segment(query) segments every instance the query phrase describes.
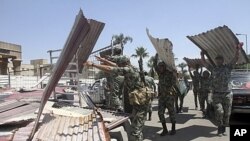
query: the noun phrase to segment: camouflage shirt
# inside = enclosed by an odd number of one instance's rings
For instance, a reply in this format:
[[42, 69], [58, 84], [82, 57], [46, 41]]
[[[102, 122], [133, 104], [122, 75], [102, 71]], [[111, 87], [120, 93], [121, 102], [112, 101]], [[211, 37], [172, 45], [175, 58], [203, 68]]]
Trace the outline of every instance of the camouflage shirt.
[[233, 66], [230, 64], [226, 65], [218, 66], [214, 67], [210, 66], [209, 69], [212, 73], [211, 72], [212, 86], [212, 90], [216, 92], [230, 92], [231, 88], [229, 86], [230, 79], [231, 73]]
[[159, 77], [159, 92], [160, 94], [167, 93], [172, 89], [175, 84], [176, 86], [176, 79], [172, 72], [166, 70], [165, 72], [161, 74], [162, 73], [158, 73]]
[[195, 76], [194, 74], [192, 78], [194, 89], [199, 89], [200, 85], [201, 76], [200, 76], [198, 72], [197, 73]]
[[112, 73], [119, 75], [125, 76], [124, 77], [124, 86], [127, 87], [128, 91], [129, 92], [130, 92], [136, 89], [141, 88], [143, 87], [143, 83], [141, 81], [139, 73], [137, 72], [135, 68], [131, 66], [126, 66], [128, 67], [113, 67], [112, 69]]
[[209, 78], [207, 79], [201, 78], [200, 84], [200, 88], [203, 92], [204, 89], [204, 91], [208, 91], [211, 90], [211, 79]]

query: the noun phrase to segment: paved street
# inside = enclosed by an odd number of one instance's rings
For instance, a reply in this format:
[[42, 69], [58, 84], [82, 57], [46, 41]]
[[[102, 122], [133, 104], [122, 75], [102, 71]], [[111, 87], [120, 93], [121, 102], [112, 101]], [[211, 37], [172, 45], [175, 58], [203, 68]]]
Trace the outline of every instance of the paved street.
[[[179, 114], [177, 114], [177, 126], [176, 124], [177, 131], [176, 135], [172, 136], [169, 135], [162, 137], [158, 134], [162, 131], [161, 123], [159, 121], [157, 111], [157, 105], [158, 103], [156, 99], [153, 103], [153, 110], [152, 121], [146, 121], [146, 124], [144, 130], [144, 135], [145, 141], [192, 141], [190, 140], [199, 141], [225, 141], [229, 140], [229, 128], [227, 128], [227, 136], [218, 137], [216, 134], [217, 133], [217, 129], [215, 125], [210, 121], [202, 118], [202, 114], [201, 111], [193, 109], [195, 108], [194, 104], [193, 95], [192, 91], [189, 91], [189, 92], [185, 98], [184, 103], [184, 112]], [[168, 129], [171, 129], [171, 125], [168, 117], [167, 115]]]

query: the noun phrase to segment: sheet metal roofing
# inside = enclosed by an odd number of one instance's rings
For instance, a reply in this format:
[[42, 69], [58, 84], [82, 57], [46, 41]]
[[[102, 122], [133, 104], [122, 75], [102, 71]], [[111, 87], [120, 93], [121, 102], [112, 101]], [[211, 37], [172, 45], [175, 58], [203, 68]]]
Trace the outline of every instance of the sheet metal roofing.
[[[233, 58], [236, 51], [236, 47], [239, 42], [239, 41], [233, 32], [228, 27], [224, 25], [208, 31], [207, 32], [203, 32], [197, 35], [191, 36], [187, 36], [188, 40], [189, 39], [197, 46], [202, 50], [206, 51], [207, 52], [207, 56], [210, 62], [214, 65], [216, 55], [222, 55], [224, 58], [226, 64], [230, 63], [230, 62]], [[240, 52], [240, 54], [239, 59], [237, 63], [239, 64], [243, 64], [247, 62], [248, 62], [248, 60], [246, 54], [243, 49]]]
[[45, 116], [42, 126], [39, 128], [35, 135], [33, 139], [35, 141], [39, 141], [57, 140], [72, 141], [82, 141], [91, 140], [95, 141], [100, 140], [105, 141], [109, 141], [110, 139], [108, 132], [105, 127], [102, 119], [101, 116], [95, 113], [93, 113], [83, 117], [71, 117], [55, 115], [51, 115]]

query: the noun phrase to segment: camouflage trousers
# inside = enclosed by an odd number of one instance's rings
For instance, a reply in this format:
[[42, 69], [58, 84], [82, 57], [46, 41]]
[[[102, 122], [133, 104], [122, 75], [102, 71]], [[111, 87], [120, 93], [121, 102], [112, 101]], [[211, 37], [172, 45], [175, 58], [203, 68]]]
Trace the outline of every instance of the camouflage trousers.
[[223, 125], [224, 126], [229, 126], [229, 121], [231, 113], [232, 99], [232, 94], [230, 93], [213, 93], [213, 97], [212, 97], [214, 109], [215, 109], [215, 118], [218, 125], [219, 126]]
[[158, 105], [158, 115], [160, 120], [161, 121], [159, 122], [166, 123], [166, 120], [164, 115], [165, 113], [166, 107], [168, 110], [168, 111], [171, 123], [175, 123], [176, 122], [174, 106], [175, 102], [175, 97], [174, 95], [166, 94], [164, 95], [159, 96]]
[[205, 109], [205, 101], [207, 105], [208, 103], [208, 95], [209, 91], [204, 90], [200, 90], [199, 96], [200, 106], [201, 109], [204, 113]]
[[133, 108], [132, 116], [131, 121], [131, 130], [130, 137], [129, 141], [142, 141], [143, 139], [143, 135], [142, 131], [146, 120], [146, 117], [148, 109], [148, 105], [144, 105], [140, 106], [138, 105], [134, 105]]
[[110, 95], [110, 107], [115, 110], [119, 109], [122, 110], [122, 101], [116, 93], [111, 92]]

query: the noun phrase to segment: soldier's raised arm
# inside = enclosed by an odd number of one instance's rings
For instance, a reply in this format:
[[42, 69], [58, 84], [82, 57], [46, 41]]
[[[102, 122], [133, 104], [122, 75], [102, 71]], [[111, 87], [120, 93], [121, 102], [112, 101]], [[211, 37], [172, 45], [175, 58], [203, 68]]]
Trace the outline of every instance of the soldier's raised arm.
[[91, 66], [106, 72], [109, 73], [111, 73], [112, 69], [112, 67], [107, 65], [103, 65], [95, 64], [94, 63], [90, 61], [86, 61], [86, 62], [82, 64], [85, 66]]
[[243, 45], [242, 41], [241, 43], [240, 43], [236, 46], [236, 50], [235, 55], [231, 62], [231, 65], [235, 65], [237, 62], [239, 58], [239, 53]]
[[102, 62], [107, 65], [116, 67], [119, 66], [115, 63], [104, 58], [97, 56], [95, 56], [98, 61]]
[[188, 66], [188, 70], [191, 78], [193, 79], [193, 77], [194, 77], [192, 73], [189, 65]]
[[200, 55], [201, 53], [201, 59], [202, 63], [207, 69], [211, 70], [211, 65], [206, 61], [205, 57], [206, 51], [201, 51]]

